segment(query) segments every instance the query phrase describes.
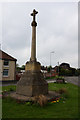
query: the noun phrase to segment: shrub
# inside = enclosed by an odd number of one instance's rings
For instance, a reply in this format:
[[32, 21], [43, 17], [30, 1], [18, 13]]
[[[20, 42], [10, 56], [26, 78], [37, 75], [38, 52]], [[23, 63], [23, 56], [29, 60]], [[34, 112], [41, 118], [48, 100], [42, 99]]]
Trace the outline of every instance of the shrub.
[[35, 96], [33, 100], [35, 104], [36, 103], [37, 103], [42, 107], [47, 104], [47, 100], [46, 96], [45, 96], [41, 94], [39, 96]]
[[28, 106], [31, 105], [31, 102], [27, 101], [29, 102], [26, 102], [26, 106], [27, 104]]
[[12, 88], [10, 88], [9, 91], [14, 91], [14, 89]]
[[66, 88], [60, 88], [57, 92], [59, 93], [66, 98], [70, 97], [69, 96], [69, 94]]
[[58, 92], [61, 94], [66, 93], [68, 93], [67, 89], [65, 88], [60, 88]]

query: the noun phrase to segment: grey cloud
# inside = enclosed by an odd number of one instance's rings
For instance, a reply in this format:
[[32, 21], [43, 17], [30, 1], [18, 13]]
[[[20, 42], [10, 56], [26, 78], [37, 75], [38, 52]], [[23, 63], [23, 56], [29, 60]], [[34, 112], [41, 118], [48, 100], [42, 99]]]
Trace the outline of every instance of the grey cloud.
[[[21, 3], [9, 3], [3, 5], [4, 14], [3, 19], [3, 30], [4, 34], [3, 39], [3, 48], [6, 52], [6, 50], [11, 53], [14, 54], [14, 56], [18, 58], [19, 64], [24, 64], [25, 61], [29, 60], [31, 47], [31, 43], [32, 33], [31, 25], [32, 18], [30, 15], [30, 14], [34, 8], [39, 12], [36, 18], [37, 20], [38, 25], [37, 28], [37, 59], [44, 65], [49, 65], [50, 63], [50, 53], [51, 51], [55, 51], [55, 52], [52, 56], [52, 65], [54, 66], [56, 65], [58, 61], [63, 62], [63, 60], [68, 62], [69, 63], [73, 66], [77, 67], [77, 46], [78, 42], [77, 29], [77, 15], [78, 17], [77, 10], [77, 3]], [[22, 56], [18, 56], [19, 53], [23, 54]], [[14, 53], [14, 51], [16, 51], [15, 54]], [[74, 60], [74, 56], [76, 57]]]

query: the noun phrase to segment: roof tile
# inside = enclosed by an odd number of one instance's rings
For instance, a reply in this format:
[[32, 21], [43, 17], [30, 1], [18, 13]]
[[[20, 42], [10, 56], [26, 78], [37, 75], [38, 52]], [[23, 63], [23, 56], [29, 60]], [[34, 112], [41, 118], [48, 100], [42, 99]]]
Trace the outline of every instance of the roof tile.
[[0, 50], [0, 59], [7, 60], [17, 61], [17, 59], [16, 59], [4, 52], [5, 51]]

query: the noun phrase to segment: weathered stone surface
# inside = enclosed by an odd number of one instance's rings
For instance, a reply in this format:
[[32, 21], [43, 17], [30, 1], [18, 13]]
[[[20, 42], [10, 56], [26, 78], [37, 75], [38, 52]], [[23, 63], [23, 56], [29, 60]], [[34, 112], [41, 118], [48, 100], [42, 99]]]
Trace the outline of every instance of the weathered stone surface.
[[40, 71], [41, 70], [41, 66], [39, 62], [33, 61], [35, 62], [30, 61], [28, 62], [27, 62], [25, 67], [25, 71], [31, 71], [29, 70], [34, 71]]
[[41, 94], [47, 94], [48, 92], [48, 85], [46, 81], [44, 79], [43, 74], [39, 71], [26, 71], [22, 76], [18, 83], [17, 82], [17, 86], [16, 93], [19, 94], [20, 94], [28, 96], [33, 96]]
[[[18, 94], [15, 93], [17, 92], [12, 92], [8, 94], [9, 96], [15, 99], [25, 101], [33, 101], [34, 100], [34, 96], [30, 97]], [[48, 91], [48, 94], [44, 96], [48, 97], [47, 98], [47, 100], [50, 100], [55, 98], [60, 97], [60, 94], [54, 91]]]

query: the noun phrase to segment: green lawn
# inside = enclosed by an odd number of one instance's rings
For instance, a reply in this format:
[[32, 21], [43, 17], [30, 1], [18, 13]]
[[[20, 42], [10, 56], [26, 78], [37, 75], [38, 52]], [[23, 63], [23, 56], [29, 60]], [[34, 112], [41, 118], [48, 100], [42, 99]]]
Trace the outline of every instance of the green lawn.
[[[58, 103], [49, 104], [45, 105], [47, 106], [41, 107], [37, 105], [29, 105], [16, 103], [16, 101], [11, 99], [3, 99], [2, 104], [2, 113], [3, 111], [2, 117], [5, 118], [78, 118], [78, 87], [75, 85], [69, 83], [65, 84], [59, 84], [53, 83], [49, 83], [49, 90], [57, 90], [61, 88], [66, 88], [68, 92], [68, 96], [65, 101], [65, 102], [62, 101]], [[13, 88], [15, 91], [16, 87], [17, 86], [13, 86], [13, 85], [11, 86], [5, 86], [4, 85], [3, 90], [10, 90], [8, 89]]]

